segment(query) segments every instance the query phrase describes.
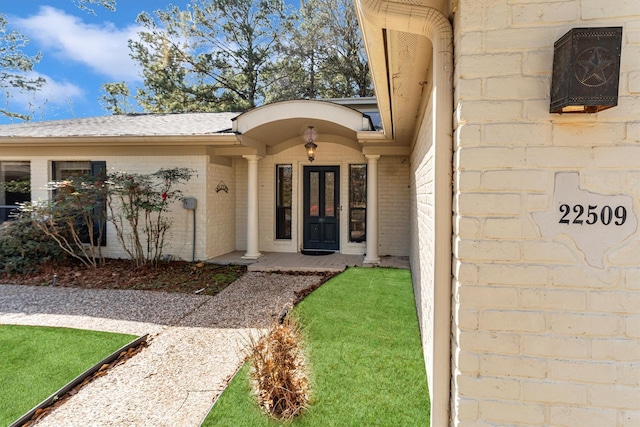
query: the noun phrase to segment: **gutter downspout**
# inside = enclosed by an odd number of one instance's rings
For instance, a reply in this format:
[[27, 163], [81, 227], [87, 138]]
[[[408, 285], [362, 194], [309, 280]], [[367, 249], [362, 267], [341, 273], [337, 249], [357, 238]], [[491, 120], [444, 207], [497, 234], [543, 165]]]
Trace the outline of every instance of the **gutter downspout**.
[[433, 110], [435, 162], [434, 167], [435, 180], [434, 195], [435, 246], [434, 257], [434, 291], [433, 360], [431, 368], [431, 426], [446, 426], [450, 424], [451, 384], [451, 338], [452, 258], [452, 205], [453, 183], [452, 179], [453, 115], [453, 37], [451, 23], [439, 10], [429, 7], [393, 2], [386, 0], [355, 0], [364, 19], [382, 29], [404, 32], [425, 36], [431, 40], [433, 47], [433, 87], [435, 103]]

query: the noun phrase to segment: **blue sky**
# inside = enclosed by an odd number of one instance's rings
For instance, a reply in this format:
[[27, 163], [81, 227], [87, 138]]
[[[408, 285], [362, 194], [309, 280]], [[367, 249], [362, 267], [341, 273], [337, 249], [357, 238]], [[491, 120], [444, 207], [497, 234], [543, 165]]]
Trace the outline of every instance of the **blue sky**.
[[[95, 15], [76, 7], [74, 0], [0, 0], [0, 13], [6, 15], [11, 29], [16, 29], [29, 38], [31, 43], [22, 51], [33, 54], [41, 51], [43, 58], [35, 67], [35, 72], [47, 80], [47, 86], [37, 94], [28, 96], [13, 93], [8, 101], [10, 109], [22, 112], [31, 110], [35, 121], [97, 116], [108, 114], [97, 101], [101, 94], [101, 84], [107, 82], [126, 81], [132, 89], [142, 83], [136, 65], [129, 57], [128, 40], [136, 37], [140, 28], [134, 21], [141, 11], [152, 11], [165, 8], [169, 4], [184, 6], [188, 0], [121, 0], [117, 2], [117, 10], [113, 13], [101, 7], [94, 7]], [[10, 119], [0, 115], [0, 124], [11, 123]], [[1, 96], [0, 101], [5, 103], [5, 97]]]

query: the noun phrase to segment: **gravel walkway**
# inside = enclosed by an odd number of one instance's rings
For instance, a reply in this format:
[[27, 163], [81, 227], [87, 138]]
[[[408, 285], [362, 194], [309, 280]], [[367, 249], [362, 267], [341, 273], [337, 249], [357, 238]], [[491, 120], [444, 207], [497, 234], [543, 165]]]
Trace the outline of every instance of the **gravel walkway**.
[[262, 333], [295, 297], [294, 293], [320, 282], [321, 276], [303, 276], [250, 272], [214, 297], [144, 291], [100, 290], [0, 285], [0, 324], [59, 326], [143, 335], [148, 332], [151, 337], [149, 346], [122, 365], [116, 366], [107, 375], [96, 379], [38, 423], [38, 427], [57, 426], [199, 426], [215, 399], [242, 362], [246, 343], [251, 335]]

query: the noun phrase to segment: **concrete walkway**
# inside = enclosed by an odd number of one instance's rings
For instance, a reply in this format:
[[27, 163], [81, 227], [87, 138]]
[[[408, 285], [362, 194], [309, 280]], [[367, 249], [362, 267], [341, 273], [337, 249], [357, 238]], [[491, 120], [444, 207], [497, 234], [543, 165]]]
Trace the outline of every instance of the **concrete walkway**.
[[118, 332], [139, 335], [149, 333], [151, 337], [149, 346], [122, 365], [116, 366], [107, 375], [97, 378], [36, 424], [41, 427], [76, 426], [199, 426], [213, 403], [242, 362], [249, 337], [263, 333], [286, 306], [295, 299], [295, 293], [319, 282], [319, 276], [294, 276], [251, 271], [215, 297], [143, 291], [108, 290], [0, 285], [0, 324], [45, 325]]
[[[246, 265], [249, 271], [296, 271], [319, 272], [342, 272], [346, 267], [353, 266], [360, 266], [371, 267], [372, 265], [363, 264], [363, 255], [347, 255], [339, 253], [335, 253], [327, 255], [315, 256], [305, 255], [301, 253], [269, 252], [264, 252], [260, 258], [253, 260], [249, 260], [243, 259], [244, 251], [235, 251], [209, 260], [211, 262], [222, 264], [237, 264]], [[382, 267], [409, 268], [409, 262], [408, 257], [400, 257], [382, 256], [378, 266]]]

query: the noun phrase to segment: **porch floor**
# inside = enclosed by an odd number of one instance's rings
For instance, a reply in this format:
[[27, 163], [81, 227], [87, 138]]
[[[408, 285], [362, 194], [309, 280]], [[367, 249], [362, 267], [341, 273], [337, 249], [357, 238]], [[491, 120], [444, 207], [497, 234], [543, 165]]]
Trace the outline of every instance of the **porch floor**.
[[[317, 272], [340, 272], [351, 266], [375, 266], [377, 265], [363, 264], [363, 255], [348, 255], [337, 253], [326, 255], [316, 256], [304, 255], [300, 253], [264, 252], [260, 258], [253, 260], [243, 259], [244, 251], [235, 251], [207, 260], [210, 262], [221, 264], [233, 264], [246, 265], [249, 271], [284, 271]], [[384, 267], [409, 268], [409, 261], [408, 257], [399, 257], [383, 256], [381, 262], [376, 266]]]

